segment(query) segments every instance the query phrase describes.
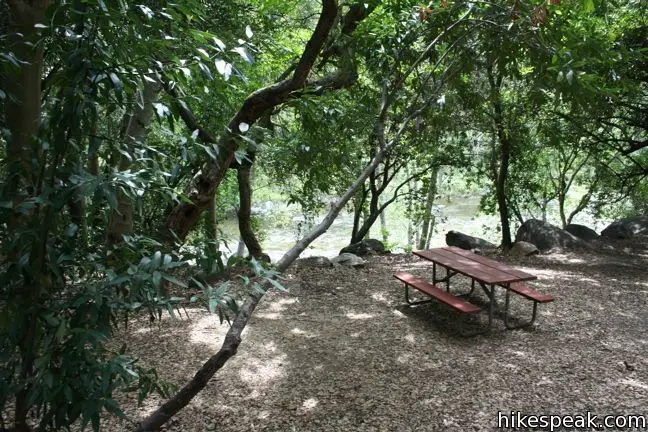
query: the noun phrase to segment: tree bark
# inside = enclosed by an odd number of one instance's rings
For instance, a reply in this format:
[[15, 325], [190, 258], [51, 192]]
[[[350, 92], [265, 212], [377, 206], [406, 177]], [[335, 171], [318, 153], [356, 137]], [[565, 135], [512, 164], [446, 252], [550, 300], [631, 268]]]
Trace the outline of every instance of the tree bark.
[[499, 212], [502, 231], [502, 246], [504, 250], [508, 250], [512, 246], [512, 242], [510, 230], [510, 218], [507, 203], [506, 186], [512, 146], [512, 142], [504, 123], [501, 95], [501, 87], [503, 79], [503, 66], [499, 64], [499, 68], [497, 77], [493, 76], [492, 63], [487, 66], [487, 73], [490, 86], [493, 115], [492, 115], [499, 146], [499, 166], [497, 171], [496, 184], [496, 197]]
[[255, 235], [251, 225], [251, 207], [252, 199], [251, 174], [252, 164], [246, 163], [241, 165], [237, 170], [237, 177], [239, 189], [239, 209], [237, 215], [240, 235], [248, 250], [250, 255], [256, 259], [260, 259], [263, 253], [262, 248]]
[[381, 232], [383, 243], [387, 244], [389, 240], [389, 235], [387, 227], [386, 212], [384, 211], [380, 213], [380, 220]]
[[218, 228], [216, 211], [217, 201], [217, 194], [213, 199], [212, 203], [208, 207], [208, 209], [205, 215], [206, 216], [205, 225], [206, 243], [206, 247], [210, 250], [213, 257], [217, 257], [219, 251], [217, 239], [218, 233]]
[[430, 240], [434, 225], [435, 219], [432, 210], [437, 191], [437, 181], [439, 170], [439, 166], [434, 166], [431, 170], [429, 185], [427, 192], [426, 200], [422, 222], [422, 227], [421, 234], [418, 245], [418, 249], [428, 249]]
[[502, 247], [506, 250], [510, 249], [512, 242], [510, 230], [510, 225], [509, 216], [506, 193], [506, 182], [510, 160], [511, 144], [510, 140], [498, 131], [498, 135], [500, 135], [500, 163], [496, 186], [496, 193], [499, 211], [502, 230]]
[[[32, 169], [32, 159], [43, 163], [41, 146], [33, 143], [39, 132], [41, 109], [41, 91], [43, 48], [38, 30], [34, 25], [44, 21], [45, 12], [49, 4], [49, 0], [35, 0], [28, 2], [20, 0], [8, 0], [9, 18], [7, 41], [7, 49], [13, 53], [20, 63], [15, 69], [8, 69], [6, 74], [1, 74], [2, 85], [8, 96], [5, 103], [5, 118], [11, 135], [7, 143], [6, 154], [8, 165], [8, 174], [5, 180], [5, 195], [17, 201], [32, 193], [37, 192], [39, 174]], [[27, 416], [30, 406], [28, 399], [34, 363], [38, 348], [36, 319], [34, 312], [36, 307], [31, 301], [37, 301], [38, 290], [47, 290], [46, 286], [36, 284], [34, 280], [26, 279], [23, 306], [28, 312], [24, 315], [26, 331], [20, 344], [20, 354], [22, 358], [20, 380], [25, 384], [16, 394], [14, 418], [14, 430], [22, 432], [31, 430], [27, 422]], [[30, 258], [39, 258], [34, 262], [30, 263], [35, 271], [33, 277], [38, 281], [39, 272], [43, 267], [44, 241], [41, 237], [42, 242], [34, 242]], [[10, 229], [21, 223], [19, 218], [12, 218], [9, 224]]]
[[31, 166], [32, 158], [40, 159], [42, 152], [39, 146], [33, 146], [33, 140], [38, 134], [41, 110], [41, 92], [43, 44], [39, 42], [40, 36], [35, 24], [43, 22], [45, 11], [49, 5], [49, 0], [36, 0], [28, 2], [20, 0], [8, 0], [9, 12], [9, 31], [7, 37], [7, 48], [13, 53], [21, 64], [14, 69], [9, 69], [2, 77], [4, 88], [9, 97], [5, 100], [5, 118], [11, 135], [7, 143], [7, 156], [9, 168], [6, 195], [15, 198], [22, 186], [33, 190], [37, 180]]
[[[153, 116], [153, 105], [156, 101], [162, 88], [160, 83], [157, 78], [153, 78], [155, 82], [144, 80], [144, 88], [136, 99], [136, 103], [134, 111], [130, 117], [124, 138], [128, 151], [131, 154], [136, 145], [144, 141]], [[117, 191], [117, 207], [112, 209], [109, 216], [108, 227], [106, 233], [106, 243], [110, 246], [121, 242], [124, 234], [131, 232], [133, 228], [133, 218], [134, 200], [120, 189]], [[129, 169], [132, 164], [132, 160], [123, 155], [119, 156], [118, 171], [125, 171]]]
[[[234, 158], [234, 153], [238, 146], [237, 135], [242, 124], [251, 126], [271, 109], [292, 97], [294, 93], [314, 84], [307, 80], [316, 59], [325, 43], [336, 20], [338, 9], [336, 0], [324, 0], [321, 14], [315, 29], [291, 77], [255, 92], [246, 99], [217, 141], [212, 137], [206, 137], [204, 130], [197, 128], [201, 139], [216, 143], [218, 150], [216, 161], [209, 161], [193, 178], [185, 193], [192, 203], [179, 203], [167, 217], [165, 226], [161, 236], [167, 243], [177, 238], [183, 240], [207, 206], [216, 189], [222, 181]], [[190, 112], [180, 110], [186, 124], [197, 124], [194, 118], [189, 117]]]

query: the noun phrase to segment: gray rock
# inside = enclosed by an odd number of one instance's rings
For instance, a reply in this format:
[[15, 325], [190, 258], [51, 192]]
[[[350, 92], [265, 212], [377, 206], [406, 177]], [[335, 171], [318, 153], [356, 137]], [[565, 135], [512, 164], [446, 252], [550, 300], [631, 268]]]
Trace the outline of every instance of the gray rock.
[[522, 224], [518, 230], [515, 239], [516, 242], [523, 241], [534, 244], [540, 251], [545, 251], [556, 248], [569, 248], [588, 247], [587, 243], [568, 232], [547, 222], [536, 219], [529, 219]]
[[479, 250], [496, 249], [497, 246], [487, 241], [480, 238], [470, 236], [457, 231], [450, 230], [446, 235], [446, 244], [449, 246], [453, 246], [458, 247], [462, 249], [469, 250]]
[[295, 263], [300, 266], [309, 267], [329, 268], [333, 266], [333, 263], [328, 258], [321, 256], [313, 256], [299, 259]]
[[337, 264], [353, 267], [360, 267], [365, 265], [365, 261], [359, 257], [351, 253], [341, 253], [339, 256], [335, 257], [330, 260], [332, 263]]
[[519, 241], [514, 243], [512, 247], [509, 251], [509, 255], [516, 258], [519, 258], [531, 255], [539, 254], [539, 249], [533, 244], [523, 241]]
[[636, 235], [648, 234], [648, 215], [641, 215], [633, 217], [624, 218], [614, 222], [604, 229], [601, 233], [602, 236], [619, 239], [624, 239], [632, 237]]
[[358, 256], [362, 256], [374, 253], [390, 253], [385, 248], [384, 244], [380, 241], [375, 239], [367, 239], [350, 245], [344, 248], [340, 251], [340, 255], [347, 253], [353, 254]]
[[565, 231], [566, 231], [579, 238], [586, 241], [590, 241], [598, 239], [600, 236], [592, 229], [586, 226], [578, 224], [569, 224], [565, 227]]

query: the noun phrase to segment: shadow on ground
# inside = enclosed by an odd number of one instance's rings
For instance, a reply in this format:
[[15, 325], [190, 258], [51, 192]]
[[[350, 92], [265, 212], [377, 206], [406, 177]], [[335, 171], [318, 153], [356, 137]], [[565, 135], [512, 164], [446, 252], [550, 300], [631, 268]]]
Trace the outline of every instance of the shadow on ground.
[[[532, 286], [555, 297], [556, 302], [541, 306], [535, 328], [508, 332], [498, 319], [489, 335], [466, 338], [457, 335], [457, 315], [443, 306], [432, 303], [405, 308], [402, 285], [390, 275], [402, 270], [429, 277], [432, 267], [413, 256], [397, 255], [371, 258], [364, 269], [293, 269], [287, 281], [291, 293], [269, 293], [251, 320], [238, 353], [199, 396], [167, 426], [166, 430], [189, 431], [217, 430], [222, 431], [270, 430], [275, 431], [480, 431], [497, 430], [499, 412], [584, 414], [587, 410], [600, 415], [644, 412], [648, 402], [648, 363], [643, 354], [647, 348], [648, 290], [645, 250], [636, 247], [626, 254], [623, 243], [616, 251], [594, 251], [586, 253], [539, 256], [516, 262], [501, 258], [540, 277]], [[187, 381], [201, 364], [219, 348], [228, 327], [202, 311], [192, 309], [190, 321], [163, 320], [160, 327], [149, 327], [144, 318], [130, 331], [119, 335], [118, 342], [126, 341], [145, 364], [155, 366], [161, 374], [180, 384]], [[519, 298], [513, 303], [513, 315], [528, 316], [531, 304]], [[127, 409], [128, 414], [137, 417], [159, 403], [154, 398], [139, 410]]]

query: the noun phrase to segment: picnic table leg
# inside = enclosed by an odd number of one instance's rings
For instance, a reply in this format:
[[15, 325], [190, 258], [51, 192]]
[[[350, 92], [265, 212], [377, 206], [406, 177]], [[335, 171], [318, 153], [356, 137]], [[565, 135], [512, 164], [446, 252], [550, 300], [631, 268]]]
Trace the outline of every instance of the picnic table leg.
[[513, 325], [509, 324], [509, 318], [510, 296], [510, 292], [511, 292], [509, 283], [505, 286], [506, 290], [506, 295], [504, 317], [504, 322], [507, 329], [511, 330], [518, 329], [524, 327], [531, 326], [534, 322], [536, 318], [537, 306], [538, 302], [534, 301], [533, 304], [533, 310], [531, 319], [527, 322], [517, 325]]
[[[494, 294], [495, 290], [494, 285], [490, 285], [490, 291], [487, 286], [480, 282], [482, 288], [488, 297], [489, 298], [488, 317], [488, 323], [486, 327], [475, 331], [468, 332], [464, 331], [461, 335], [465, 337], [470, 337], [487, 333], [489, 333], [492, 327], [493, 318], [495, 301]], [[471, 292], [472, 294], [472, 289], [474, 289], [474, 280], [473, 280]]]
[[487, 330], [490, 330], [492, 325], [494, 311], [496, 299], [495, 301], [495, 290], [494, 285], [491, 284], [489, 296], [489, 310], [488, 323]]
[[409, 295], [409, 286], [406, 282], [404, 285], [405, 293], [405, 299], [407, 304], [411, 306], [411, 305], [415, 305], [432, 302], [435, 300], [433, 299], [414, 301], [410, 300]]
[[436, 262], [433, 262], [433, 284], [435, 284], [437, 283], [436, 272], [436, 266], [437, 266]]

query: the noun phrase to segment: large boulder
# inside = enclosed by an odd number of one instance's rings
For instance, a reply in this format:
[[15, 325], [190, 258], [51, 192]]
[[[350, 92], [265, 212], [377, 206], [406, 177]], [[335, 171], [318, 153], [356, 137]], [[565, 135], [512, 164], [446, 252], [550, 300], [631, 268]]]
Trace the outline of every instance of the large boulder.
[[483, 239], [467, 235], [460, 232], [451, 230], [446, 235], [446, 244], [449, 246], [454, 246], [463, 249], [467, 250], [471, 250], [480, 249], [478, 250], [496, 249], [497, 246]]
[[545, 251], [557, 248], [568, 248], [587, 247], [587, 243], [568, 232], [547, 222], [536, 219], [529, 219], [522, 224], [518, 230], [515, 239], [516, 242], [523, 241], [534, 244], [540, 251]]
[[381, 241], [374, 239], [367, 239], [350, 245], [344, 248], [340, 251], [340, 255], [347, 253], [353, 254], [358, 256], [362, 256], [374, 253], [382, 254], [384, 253], [388, 253], [384, 245]]
[[648, 234], [648, 215], [641, 215], [633, 217], [624, 218], [612, 223], [601, 232], [601, 235], [610, 238], [623, 239], [638, 235]]
[[520, 258], [532, 255], [539, 254], [539, 249], [533, 244], [523, 241], [519, 241], [514, 243], [512, 247], [509, 251], [509, 255], [515, 258]]
[[600, 236], [592, 229], [586, 226], [578, 224], [568, 224], [564, 230], [581, 239], [587, 241], [597, 240]]
[[351, 253], [341, 253], [339, 256], [335, 257], [330, 260], [332, 263], [337, 264], [353, 267], [360, 267], [365, 265], [365, 261], [359, 257]]
[[333, 263], [328, 258], [321, 256], [313, 256], [299, 259], [294, 263], [302, 267], [306, 267], [325, 268], [333, 267]]

